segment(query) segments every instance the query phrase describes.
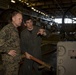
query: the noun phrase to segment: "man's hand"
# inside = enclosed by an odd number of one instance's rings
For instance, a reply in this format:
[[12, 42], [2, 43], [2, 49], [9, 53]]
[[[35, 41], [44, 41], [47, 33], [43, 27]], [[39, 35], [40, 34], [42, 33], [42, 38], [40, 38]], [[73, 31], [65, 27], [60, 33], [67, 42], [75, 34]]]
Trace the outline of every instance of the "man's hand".
[[41, 34], [39, 35], [46, 35], [45, 29], [39, 29], [38, 33], [37, 34], [37, 35]]
[[30, 57], [32, 56], [28, 53], [26, 52], [25, 51], [25, 55], [27, 59], [32, 59]]
[[17, 54], [15, 50], [10, 50], [8, 53], [9, 55], [15, 57]]

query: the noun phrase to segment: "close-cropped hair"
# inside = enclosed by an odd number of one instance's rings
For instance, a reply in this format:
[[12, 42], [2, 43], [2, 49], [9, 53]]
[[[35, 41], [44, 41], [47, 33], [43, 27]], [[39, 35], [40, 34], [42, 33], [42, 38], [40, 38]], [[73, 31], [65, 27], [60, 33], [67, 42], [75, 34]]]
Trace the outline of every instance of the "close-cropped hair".
[[19, 13], [22, 14], [22, 12], [18, 10], [14, 9], [5, 9], [7, 10], [3, 10], [0, 14], [0, 30], [2, 28], [9, 23], [12, 22], [12, 17]]
[[18, 13], [21, 14], [22, 14], [22, 12], [18, 10], [12, 9], [11, 9], [9, 18], [9, 22], [13, 21], [12, 20], [12, 17], [18, 14]]
[[32, 20], [34, 19], [29, 15], [23, 15], [23, 22], [26, 23], [26, 21], [31, 19]]
[[3, 11], [0, 15], [1, 15], [1, 19], [5, 21], [5, 22], [9, 22], [8, 23], [12, 21], [12, 17], [19, 13], [22, 14], [21, 11], [14, 9], [7, 9]]

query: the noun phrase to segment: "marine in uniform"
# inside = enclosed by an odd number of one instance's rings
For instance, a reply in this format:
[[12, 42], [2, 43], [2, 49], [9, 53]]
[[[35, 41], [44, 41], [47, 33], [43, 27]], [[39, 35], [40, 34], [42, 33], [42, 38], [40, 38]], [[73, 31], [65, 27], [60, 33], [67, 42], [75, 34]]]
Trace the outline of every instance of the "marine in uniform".
[[11, 15], [10, 23], [1, 29], [0, 34], [0, 52], [4, 53], [2, 55], [3, 66], [5, 71], [5, 74], [3, 75], [18, 75], [19, 63], [21, 58], [20, 51], [20, 41], [18, 33], [17, 27], [21, 25], [22, 19], [22, 15], [19, 11], [15, 10], [17, 11], [13, 10], [11, 13], [12, 17]]

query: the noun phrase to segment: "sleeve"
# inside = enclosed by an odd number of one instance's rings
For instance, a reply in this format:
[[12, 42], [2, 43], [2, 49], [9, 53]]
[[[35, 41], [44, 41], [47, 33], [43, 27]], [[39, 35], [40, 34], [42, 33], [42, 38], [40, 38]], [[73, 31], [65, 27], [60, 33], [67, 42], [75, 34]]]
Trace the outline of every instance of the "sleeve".
[[4, 28], [0, 31], [0, 52], [6, 52], [4, 48], [4, 45], [7, 37], [6, 36], [6, 32]]
[[25, 37], [24, 32], [21, 32], [20, 38], [21, 36], [20, 44], [22, 53], [27, 52], [27, 49], [25, 48], [27, 48], [25, 43], [26, 41], [25, 42]]
[[50, 38], [50, 31], [49, 31], [45, 29], [47, 39], [49, 36]]

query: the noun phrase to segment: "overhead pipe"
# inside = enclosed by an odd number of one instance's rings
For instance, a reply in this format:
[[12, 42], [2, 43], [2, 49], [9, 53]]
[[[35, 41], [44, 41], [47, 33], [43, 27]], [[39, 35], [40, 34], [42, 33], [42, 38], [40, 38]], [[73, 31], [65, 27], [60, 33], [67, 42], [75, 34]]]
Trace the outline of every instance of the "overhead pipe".
[[64, 21], [65, 16], [68, 17], [66, 14], [67, 14], [69, 10], [71, 10], [74, 6], [75, 8], [76, 4], [71, 5], [63, 14], [62, 21], [62, 26], [60, 31], [61, 37], [61, 39], [64, 39], [66, 34], [65, 32], [65, 28]]

